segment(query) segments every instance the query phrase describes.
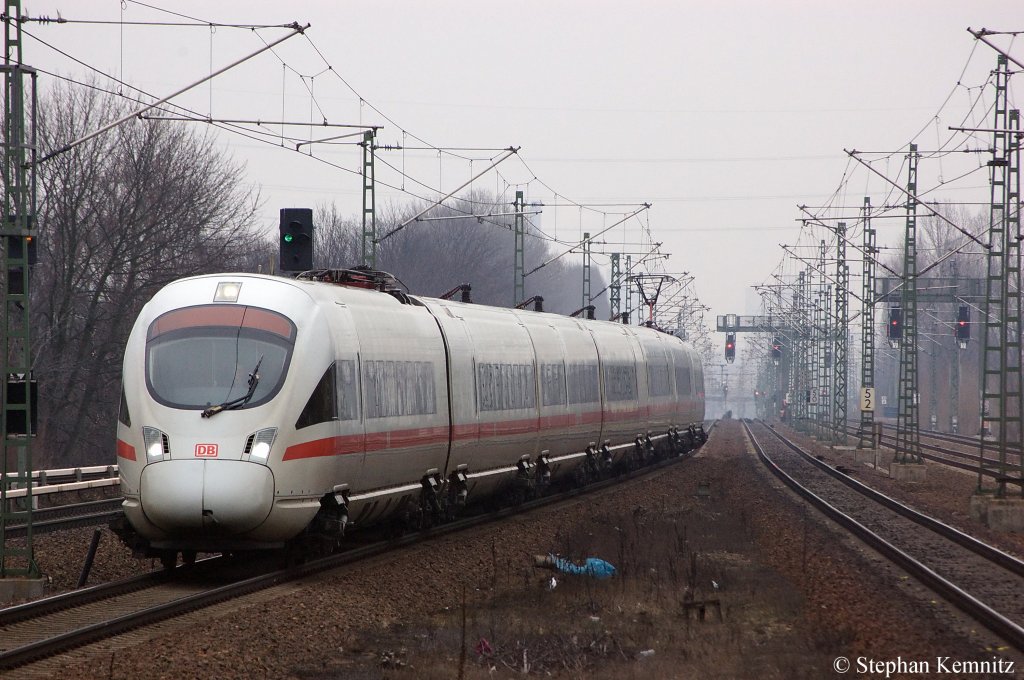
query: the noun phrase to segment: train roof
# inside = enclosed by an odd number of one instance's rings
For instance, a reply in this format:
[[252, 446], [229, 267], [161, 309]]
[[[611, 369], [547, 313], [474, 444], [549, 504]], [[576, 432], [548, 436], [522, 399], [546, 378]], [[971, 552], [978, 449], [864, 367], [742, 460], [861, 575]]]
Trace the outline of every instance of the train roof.
[[333, 300], [358, 304], [413, 305], [436, 309], [445, 309], [455, 316], [472, 316], [485, 310], [504, 315], [509, 315], [524, 323], [528, 323], [541, 319], [553, 325], [575, 324], [579, 327], [598, 326], [608, 329], [625, 329], [638, 335], [650, 332], [665, 337], [670, 337], [688, 346], [686, 341], [663, 329], [646, 325], [632, 325], [616, 322], [568, 316], [555, 313], [486, 305], [413, 294], [400, 290], [398, 279], [384, 272], [360, 270], [313, 270], [301, 274], [295, 278], [263, 274], [235, 272], [226, 272], [189, 277], [173, 283], [203, 279], [258, 279], [279, 284], [289, 285], [304, 291], [314, 300], [323, 297]]

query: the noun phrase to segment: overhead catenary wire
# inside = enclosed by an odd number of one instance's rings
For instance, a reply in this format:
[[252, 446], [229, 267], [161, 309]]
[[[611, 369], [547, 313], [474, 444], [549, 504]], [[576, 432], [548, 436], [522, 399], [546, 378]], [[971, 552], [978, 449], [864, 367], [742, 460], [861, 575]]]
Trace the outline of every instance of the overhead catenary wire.
[[912, 193], [908, 190], [900, 186], [859, 158], [858, 159], [856, 150], [843, 150], [852, 158], [865, 166], [884, 180], [890, 183], [897, 189], [929, 211], [935, 216], [942, 220], [987, 250], [990, 246], [982, 242], [978, 238], [937, 211], [930, 207], [929, 203], [921, 200], [920, 195]]
[[214, 118], [210, 116], [191, 117], [183, 116], [148, 116], [140, 115], [142, 119], [153, 120], [193, 122], [210, 122], [241, 124], [298, 126], [308, 127], [351, 128], [378, 130], [381, 126], [372, 125], [341, 123], [330, 123], [325, 118], [322, 122], [312, 121], [288, 121], [252, 119]]
[[[77, 80], [41, 69], [37, 69], [38, 71], [78, 86], [83, 87], [121, 98], [140, 104], [144, 103], [144, 100], [129, 96], [121, 92]], [[272, 134], [276, 140], [280, 137], [275, 133], [266, 133], [241, 128], [231, 125], [220, 125], [216, 121], [210, 124], [225, 131], [251, 140], [259, 143], [277, 146], [274, 142], [254, 135], [253, 133], [264, 134]], [[359, 172], [315, 155], [307, 155], [302, 155], [335, 169], [358, 176]], [[418, 195], [401, 187], [379, 180], [378, 184], [384, 187], [389, 188], [421, 201], [429, 201], [427, 197]], [[204, 123], [205, 115], [192, 111], [177, 104], [169, 103], [167, 104], [190, 113], [194, 117], [185, 119]], [[76, 61], [84, 66], [105, 77], [118, 83], [117, 79], [77, 59]], [[479, 220], [505, 229], [511, 226], [487, 219]], [[527, 235], [545, 240], [553, 240], [534, 234]], [[437, 192], [430, 186], [423, 186], [430, 191]], [[459, 209], [447, 206], [457, 212], [466, 212]], [[138, 90], [150, 97], [145, 91]], [[162, 111], [162, 106], [157, 108]]]
[[[474, 159], [454, 152], [458, 150], [489, 150], [485, 147], [449, 147], [439, 146], [428, 141], [421, 137], [410, 132], [391, 118], [375, 105], [367, 99], [336, 70], [310, 35], [306, 34], [306, 39], [325, 65], [325, 69], [321, 73], [331, 73], [353, 94], [358, 98], [361, 107], [365, 105], [403, 133], [403, 137], [407, 136], [425, 145], [418, 150], [437, 151], [439, 155], [446, 154], [469, 161]], [[523, 160], [521, 154], [516, 154], [518, 158], [540, 184], [565, 200], [571, 200], [559, 194], [538, 178]], [[416, 182], [425, 187], [427, 186], [418, 180], [407, 175], [404, 170], [400, 171], [395, 166], [385, 163], [389, 167], [400, 172], [402, 177]], [[287, 63], [274, 51], [275, 55], [283, 64]], [[473, 201], [471, 197], [465, 200]], [[406, 149], [408, 145], [402, 144]]]
[[[195, 24], [206, 26], [217, 25], [217, 23], [201, 19], [188, 15], [144, 2], [141, 0], [121, 0], [124, 2], [143, 7], [180, 18], [187, 19]], [[259, 25], [253, 28], [260, 28]], [[277, 26], [268, 26], [272, 28]]]
[[[271, 144], [270, 140], [255, 135], [265, 135], [276, 140], [285, 139], [282, 135], [266, 131], [237, 127], [247, 122], [241, 119], [221, 119], [227, 124], [220, 124], [209, 114], [201, 114], [173, 102], [165, 101], [152, 107], [153, 110], [166, 111], [166, 105], [183, 111], [187, 114], [179, 117], [184, 120], [206, 122], [213, 126], [256, 142]], [[90, 70], [122, 86], [130, 88], [147, 97], [155, 96], [108, 74], [67, 53], [35, 35], [29, 34], [32, 38], [51, 49]], [[145, 107], [152, 104], [143, 99], [126, 95], [122, 90], [112, 90], [57, 74], [51, 75], [76, 85], [99, 91], [128, 100]], [[426, 201], [431, 200], [406, 190], [404, 186], [396, 186], [378, 179], [377, 184], [404, 193], [418, 200]], [[360, 173], [312, 154], [305, 155], [322, 163], [351, 174], [359, 175]], [[535, 228], [535, 233], [526, 233], [530, 237], [545, 240], [566, 246], [567, 242], [556, 239]], [[501, 223], [478, 216], [478, 221], [485, 222], [507, 229], [512, 227]], [[303, 121], [302, 125], [313, 127], [321, 125], [318, 121]], [[437, 191], [425, 183], [416, 181], [429, 191]], [[272, 121], [256, 120], [253, 124], [268, 124]], [[272, 123], [286, 125], [292, 123], [282, 120]], [[408, 134], [412, 138], [419, 139], [403, 129], [403, 136]], [[363, 128], [380, 128], [380, 126], [364, 125]], [[453, 207], [454, 212], [465, 213], [467, 212]], [[273, 46], [264, 41], [264, 48]], [[175, 117], [169, 114], [165, 117], [169, 119]], [[154, 119], [162, 116], [149, 116]], [[301, 142], [292, 138], [293, 142]], [[147, 117], [141, 114], [140, 118]]]
[[509, 147], [505, 154], [492, 163], [489, 167], [472, 177], [467, 181], [443, 197], [432, 203], [414, 216], [404, 221], [383, 236], [374, 241], [376, 244], [382, 242], [401, 230], [433, 208], [441, 204], [446, 200], [501, 163], [518, 152], [518, 147]]
[[164, 97], [116, 120], [88, 134], [73, 141], [35, 161], [36, 165], [42, 164], [53, 158], [70, 150], [83, 143], [119, 126], [125, 122], [155, 108], [181, 94], [213, 78], [266, 51], [271, 47], [303, 32], [310, 25], [301, 26], [297, 23], [292, 26], [291, 32], [275, 41], [269, 46], [258, 50], [196, 81], [177, 90], [171, 94]]
[[22, 15], [18, 21], [25, 23], [37, 23], [43, 25], [111, 25], [149, 27], [161, 27], [218, 28], [229, 28], [249, 30], [280, 28], [288, 28], [291, 24], [248, 24], [226, 23], [199, 20], [190, 22], [114, 20], [72, 19], [62, 16], [52, 17], [45, 15], [34, 16]]
[[[967, 30], [978, 40], [984, 43], [1003, 56], [1019, 68], [1024, 69], [1024, 63], [1018, 60], [1001, 48], [995, 45], [990, 41], [986, 39], [986, 35], [994, 35], [998, 33], [988, 31], [984, 28], [974, 32], [969, 26]], [[1009, 33], [1015, 37], [1018, 33]]]
[[[105, 78], [136, 91], [148, 97], [156, 96], [129, 84], [73, 56], [25, 30], [25, 34], [65, 57]], [[38, 68], [39, 72], [46, 73], [67, 82], [99, 91], [140, 104], [147, 104], [146, 100], [126, 95], [122, 92], [100, 87], [94, 84], [86, 83]], [[281, 135], [256, 130], [242, 129], [232, 124], [222, 126], [213, 121], [213, 126], [258, 142], [269, 143], [269, 141], [253, 135], [258, 134], [272, 135], [277, 139], [285, 139]], [[168, 105], [186, 112], [192, 116], [187, 120], [204, 121], [210, 117], [169, 101], [164, 103]], [[309, 156], [335, 168], [359, 176], [359, 172], [314, 156]], [[378, 184], [400, 191], [420, 200], [429, 200], [404, 189], [378, 180]], [[158, 110], [164, 110], [162, 105], [154, 108]], [[433, 190], [430, 186], [422, 185], [429, 190]], [[378, 126], [362, 126], [372, 128]]]
[[[545, 261], [533, 269], [523, 275], [525, 277], [530, 275], [573, 251], [576, 248], [581, 247], [588, 239], [581, 241], [567, 250]], [[593, 235], [593, 237], [598, 236], [623, 223], [632, 217], [650, 208], [650, 204], [644, 204], [642, 207], [608, 227]]]
[[[230, 119], [226, 118], [220, 121], [222, 123], [214, 126], [229, 132], [240, 135], [255, 142], [270, 143], [267, 139], [261, 139], [260, 134], [269, 137], [273, 136], [282, 141], [286, 138], [284, 134], [275, 134], [269, 131], [261, 130], [238, 129], [235, 125], [242, 125], [249, 124], [258, 126], [262, 126], [270, 124], [278, 125], [283, 123], [283, 116], [281, 121], [267, 121], [257, 120], [251, 123], [242, 119]], [[115, 94], [128, 100], [132, 100], [140, 105], [140, 109], [128, 115], [126, 119], [114, 122], [112, 125], [122, 123], [133, 116], [139, 115], [141, 117], [145, 117], [138, 112], [143, 110], [148, 111], [153, 110], [162, 112], [167, 110], [168, 107], [178, 108], [187, 111], [188, 109], [168, 101], [169, 98], [163, 98], [154, 102], [150, 101], [146, 101], [145, 97], [141, 97], [137, 96], [133, 97], [129, 96], [125, 97], [122, 92], [116, 92]], [[305, 75], [293, 69], [290, 70], [297, 75], [303, 82], [305, 89], [309, 92], [311, 105], [320, 109], [320, 104], [311, 87], [313, 79], [320, 75], [330, 72], [334, 73], [337, 78], [347, 86], [349, 85], [332, 66], [324, 58], [325, 68], [318, 73], [311, 75]], [[247, 25], [206, 21], [185, 15], [179, 15], [195, 23], [191, 24], [181, 24], [188, 26], [205, 26], [209, 28], [214, 28], [218, 26], [223, 26], [227, 28], [237, 27], [252, 30], [259, 28], [276, 28], [277, 24], [256, 25], [258, 24]], [[450, 153], [450, 151], [462, 152], [469, 151], [478, 151], [489, 150], [489, 147], [439, 147], [424, 141], [430, 147], [411, 147], [406, 144], [402, 144], [404, 153], [406, 147], [410, 150], [432, 150], [437, 149], [439, 153], [449, 153], [449, 155], [467, 160], [473, 160], [457, 153]], [[553, 190], [551, 192], [556, 196], [571, 202], [572, 205], [579, 206], [583, 209], [590, 210], [607, 215], [612, 215], [617, 213], [600, 210], [594, 210], [597, 206], [592, 207], [582, 202], [576, 201], [569, 199], [560, 193]], [[180, 118], [194, 121], [201, 120], [213, 125], [215, 118], [211, 104], [211, 110], [205, 114], [195, 114], [195, 118], [188, 117], [191, 113]], [[374, 111], [384, 119], [394, 124], [391, 119], [373, 104], [357, 93], [356, 93], [359, 98], [361, 108], [364, 106]], [[405, 191], [404, 182], [402, 187], [395, 186], [378, 179], [378, 186], [387, 187], [406, 194], [420, 200], [428, 200], [420, 196], [416, 196], [416, 192]], [[535, 225], [532, 220], [528, 220], [534, 228], [534, 233], [529, 233], [528, 235], [551, 241], [557, 243], [566, 243], [546, 234]], [[118, 23], [123, 26], [141, 25], [147, 23], [151, 25], [164, 24], [178, 24], [183, 22], [143, 22], [123, 21], [110, 23]], [[352, 172], [350, 169], [330, 162], [326, 159], [310, 153], [308, 157], [312, 157], [321, 162], [346, 172]], [[310, 141], [327, 143], [334, 140], [334, 138], [325, 138], [321, 140], [291, 140], [299, 147], [310, 145]], [[408, 132], [404, 127], [395, 125], [401, 129], [403, 137], [408, 136], [412, 139], [423, 141], [421, 138]], [[309, 35], [306, 36], [317, 53], [323, 58], [323, 54], [315, 44]], [[264, 39], [264, 48], [273, 52], [273, 47], [275, 43], [269, 43]], [[534, 178], [540, 186], [550, 189], [549, 185], [535, 176]], [[172, 114], [167, 116], [144, 116], [149, 118], [156, 119], [164, 118], [171, 119], [175, 117]], [[165, 11], [161, 8], [136, 2], [140, 6], [149, 7], [156, 10]], [[217, 73], [213, 73], [198, 83], [208, 82]], [[484, 211], [484, 215], [498, 215], [498, 213]], [[144, 94], [141, 90], [132, 86], [127, 86], [138, 92]], [[306, 127], [311, 127], [315, 126], [315, 122], [310, 121]], [[401, 173], [403, 180], [408, 179], [408, 177], [405, 173]], [[322, 88], [317, 88], [321, 97], [323, 96]], [[425, 188], [429, 188], [427, 183], [419, 182]], [[86, 141], [85, 137], [81, 140], [75, 140], [79, 143]], [[73, 79], [66, 79], [70, 82], [78, 82]], [[497, 224], [504, 228], [508, 228], [507, 225]], [[178, 13], [167, 11], [170, 14], [178, 15]], [[373, 127], [380, 128], [380, 126], [370, 126], [368, 125], [364, 127]], [[630, 204], [620, 204], [623, 205], [638, 205], [635, 203]], [[647, 230], [649, 235], [650, 228], [648, 224]], [[290, 23], [283, 26], [292, 27]], [[451, 194], [443, 199], [451, 198]], [[257, 33], [261, 40], [264, 38]], [[619, 207], [610, 205], [606, 207]], [[310, 79], [308, 84], [305, 79]], [[67, 150], [61, 148], [61, 152]], [[468, 200], [473, 201], [472, 196]], [[479, 202], [483, 205], [487, 202]], [[96, 72], [101, 73], [97, 68]], [[96, 89], [103, 90], [103, 88], [97, 88]], [[435, 203], [436, 206], [441, 203]], [[355, 91], [350, 87], [354, 93]]]

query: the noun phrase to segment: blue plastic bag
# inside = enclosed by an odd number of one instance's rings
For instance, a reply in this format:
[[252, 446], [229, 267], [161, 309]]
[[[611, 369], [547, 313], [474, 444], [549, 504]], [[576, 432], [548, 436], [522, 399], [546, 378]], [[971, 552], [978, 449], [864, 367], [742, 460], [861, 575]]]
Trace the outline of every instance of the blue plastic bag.
[[578, 565], [571, 561], [554, 555], [548, 555], [549, 559], [554, 568], [561, 572], [566, 574], [590, 576], [599, 580], [603, 580], [614, 576], [616, 569], [613, 565], [601, 559], [592, 557], [587, 558], [582, 565]]

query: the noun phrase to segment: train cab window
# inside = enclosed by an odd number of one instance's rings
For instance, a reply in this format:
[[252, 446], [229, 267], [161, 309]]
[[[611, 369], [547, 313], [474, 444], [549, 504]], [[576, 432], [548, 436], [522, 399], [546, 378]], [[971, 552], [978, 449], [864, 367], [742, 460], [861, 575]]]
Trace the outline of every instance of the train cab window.
[[336, 369], [333, 363], [321, 378], [303, 409], [296, 423], [296, 429], [300, 429], [321, 423], [336, 420]]
[[251, 408], [267, 402], [280, 390], [288, 371], [296, 334], [296, 326], [282, 314], [265, 309], [233, 304], [213, 304], [176, 309], [161, 315], [149, 326], [146, 347], [146, 382], [150, 393], [158, 403], [178, 409], [204, 409], [214, 405], [244, 399], [250, 388], [249, 375], [256, 372], [259, 378], [251, 397], [235, 408]]

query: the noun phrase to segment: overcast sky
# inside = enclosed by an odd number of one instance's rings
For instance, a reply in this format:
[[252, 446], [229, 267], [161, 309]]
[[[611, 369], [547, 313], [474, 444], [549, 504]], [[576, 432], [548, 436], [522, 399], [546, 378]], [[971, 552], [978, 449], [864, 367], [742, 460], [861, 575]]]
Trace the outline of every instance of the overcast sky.
[[[990, 127], [991, 90], [979, 90], [996, 64], [996, 52], [973, 38], [966, 29], [1024, 30], [1024, 8], [1016, 0], [931, 0], [652, 2], [327, 2], [146, 0], [149, 4], [213, 22], [252, 24], [310, 23], [306, 33], [173, 101], [215, 118], [380, 124], [379, 143], [424, 146], [410, 135], [439, 147], [521, 148], [521, 152], [474, 185], [508, 197], [525, 187], [528, 200], [549, 203], [539, 220], [544, 232], [567, 242], [615, 223], [631, 206], [553, 207], [571, 201], [589, 205], [652, 203], [651, 211], [607, 233], [616, 250], [640, 249], [646, 227], [672, 256], [666, 269], [694, 274], [698, 293], [714, 314], [743, 313], [749, 287], [769, 279], [784, 255], [778, 244], [815, 243], [816, 234], [800, 234], [798, 205], [835, 205], [832, 216], [872, 195], [875, 205], [886, 203], [889, 185], [848, 158], [843, 148], [895, 153], [890, 160], [875, 155], [877, 169], [897, 180], [907, 142], [916, 138], [922, 149], [935, 149], [949, 138], [948, 125]], [[30, 23], [25, 30], [82, 61], [157, 96], [166, 95], [288, 33], [285, 29], [250, 30]], [[221, 132], [222, 143], [265, 191], [267, 229], [276, 229], [277, 208], [334, 202], [354, 216], [360, 210], [359, 147], [318, 144], [311, 147], [315, 156], [352, 172], [275, 145]], [[458, 151], [473, 161], [432, 151], [381, 152], [377, 179], [423, 197], [446, 193], [486, 168], [498, 151]], [[982, 171], [950, 183], [985, 161], [966, 154], [922, 160], [920, 184], [932, 199], [987, 200], [986, 177]], [[176, 21], [181, 19], [121, 0], [26, 1], [26, 13], [79, 20]], [[25, 62], [82, 81], [88, 70], [30, 37], [25, 40]], [[881, 242], [896, 242], [902, 229], [898, 219], [879, 224]], [[288, 133], [318, 139], [348, 131], [292, 128]], [[1024, 49], [1002, 35], [993, 39], [1024, 62]], [[381, 189], [378, 202], [406, 201], [407, 193]]]

